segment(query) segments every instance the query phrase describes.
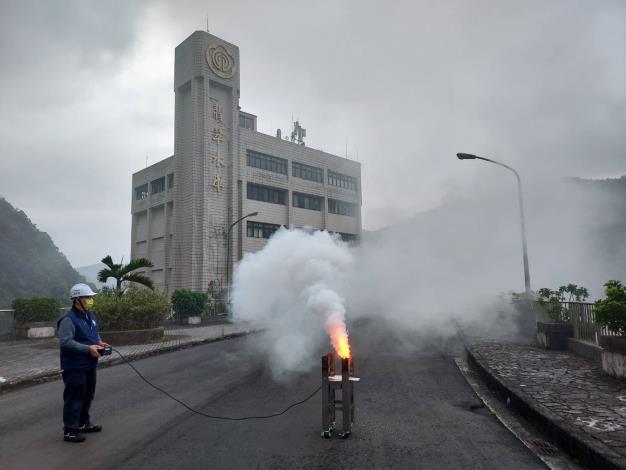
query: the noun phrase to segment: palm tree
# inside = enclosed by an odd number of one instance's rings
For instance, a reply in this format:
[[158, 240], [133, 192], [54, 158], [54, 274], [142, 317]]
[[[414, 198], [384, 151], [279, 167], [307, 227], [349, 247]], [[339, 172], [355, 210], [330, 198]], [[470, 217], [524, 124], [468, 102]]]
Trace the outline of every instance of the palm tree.
[[126, 289], [122, 289], [123, 283], [128, 282], [134, 282], [145, 286], [153, 290], [153, 284], [151, 279], [143, 275], [131, 272], [141, 268], [153, 267], [153, 263], [149, 260], [145, 258], [139, 258], [132, 260], [127, 264], [123, 264], [123, 260], [118, 264], [114, 263], [110, 255], [108, 255], [100, 261], [108, 267], [99, 271], [97, 278], [99, 282], [106, 283], [109, 278], [114, 278], [116, 282], [115, 292], [121, 296]]

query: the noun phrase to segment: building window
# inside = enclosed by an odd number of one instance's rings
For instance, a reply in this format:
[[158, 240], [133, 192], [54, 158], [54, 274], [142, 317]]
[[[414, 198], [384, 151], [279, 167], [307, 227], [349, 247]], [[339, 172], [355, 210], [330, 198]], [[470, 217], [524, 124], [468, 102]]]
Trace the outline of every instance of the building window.
[[310, 210], [321, 211], [323, 197], [310, 195], [299, 193], [293, 192], [293, 207], [308, 209]]
[[356, 214], [356, 206], [355, 204], [339, 200], [328, 198], [328, 212], [334, 214], [354, 217]]
[[285, 205], [286, 201], [286, 190], [278, 188], [269, 187], [251, 183], [247, 183], [247, 198], [253, 200], [277, 204]]
[[264, 154], [251, 150], [247, 150], [247, 165], [249, 166], [287, 175], [287, 160], [282, 158], [272, 156]]
[[334, 235], [339, 235], [342, 241], [350, 243], [358, 241], [357, 240], [357, 236], [354, 234], [338, 232], [328, 232]]
[[135, 199], [138, 200], [142, 200], [147, 198], [149, 193], [148, 192], [148, 184], [145, 184], [136, 188], [135, 189]]
[[327, 173], [328, 184], [339, 187], [355, 191], [357, 190], [357, 179], [354, 177], [335, 172], [328, 170]]
[[267, 239], [282, 226], [281, 225], [265, 223], [261, 222], [247, 221], [247, 236], [251, 238], [263, 238]]
[[357, 240], [357, 236], [355, 234], [345, 233], [338, 232], [343, 242], [354, 242]]
[[321, 183], [323, 182], [323, 169], [315, 167], [296, 162], [292, 162], [292, 176], [304, 179]]
[[171, 173], [167, 175], [167, 188], [168, 190], [173, 188], [174, 184], [174, 173]]
[[246, 129], [255, 130], [254, 127], [254, 118], [240, 113], [239, 118], [239, 126]]
[[159, 193], [165, 190], [165, 177], [162, 177], [152, 181], [150, 184], [151, 188], [151, 193], [154, 194]]

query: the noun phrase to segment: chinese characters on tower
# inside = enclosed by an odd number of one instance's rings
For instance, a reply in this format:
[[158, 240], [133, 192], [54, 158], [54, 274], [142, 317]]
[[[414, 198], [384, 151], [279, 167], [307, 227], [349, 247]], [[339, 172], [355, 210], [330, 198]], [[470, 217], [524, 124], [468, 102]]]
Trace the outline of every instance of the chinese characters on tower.
[[211, 162], [217, 169], [217, 173], [214, 174], [211, 186], [214, 190], [218, 192], [222, 190], [224, 186], [224, 180], [222, 175], [220, 172], [221, 168], [225, 165], [220, 146], [225, 139], [224, 133], [222, 129], [223, 128], [218, 126], [223, 123], [223, 109], [219, 102], [216, 99], [212, 104], [212, 116], [216, 126], [213, 129], [211, 135], [211, 139], [215, 144], [216, 150], [212, 155]]

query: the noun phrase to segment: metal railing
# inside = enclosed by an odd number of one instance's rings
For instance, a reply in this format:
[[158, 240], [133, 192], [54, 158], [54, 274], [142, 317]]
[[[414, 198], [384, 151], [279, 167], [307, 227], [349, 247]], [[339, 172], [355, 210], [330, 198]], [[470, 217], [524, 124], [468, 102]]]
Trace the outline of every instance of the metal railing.
[[10, 309], [0, 310], [0, 339], [11, 339], [13, 335], [14, 315], [14, 310]]
[[[11, 309], [0, 309], [0, 340], [9, 340], [13, 338], [14, 334], [14, 329], [15, 321], [14, 314], [15, 310]], [[63, 307], [58, 309], [59, 313], [59, 317], [65, 314], [70, 307]]]
[[562, 302], [562, 305], [569, 314], [570, 321], [572, 322], [574, 331], [574, 338], [590, 342], [600, 345], [600, 336], [619, 336], [619, 334], [610, 330], [605, 326], [600, 325], [596, 323], [595, 318], [594, 304], [587, 302]]

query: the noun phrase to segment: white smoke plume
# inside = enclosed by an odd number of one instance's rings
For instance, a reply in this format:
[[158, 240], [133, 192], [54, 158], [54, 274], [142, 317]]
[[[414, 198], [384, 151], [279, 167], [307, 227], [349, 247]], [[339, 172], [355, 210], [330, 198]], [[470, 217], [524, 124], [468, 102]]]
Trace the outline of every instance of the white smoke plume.
[[[317, 366], [318, 351], [326, 346], [334, 324], [344, 328], [346, 315], [350, 323], [352, 337], [360, 355], [368, 348], [393, 346], [409, 350], [441, 344], [447, 346], [461, 345], [459, 333], [466, 338], [483, 337], [492, 339], [517, 337], [534, 319], [512, 308], [510, 291], [524, 291], [519, 211], [515, 183], [511, 178], [500, 178], [478, 187], [469, 188], [439, 207], [377, 232], [365, 232], [359, 244], [351, 247], [334, 239], [326, 232], [278, 231], [263, 250], [246, 256], [237, 268], [233, 293], [234, 311], [237, 318], [250, 320], [267, 329], [269, 341], [261, 346], [280, 373], [302, 371]], [[527, 178], [526, 207], [531, 286], [535, 290], [541, 287], [555, 288], [571, 282], [587, 287], [595, 298], [602, 295], [602, 285], [609, 279], [624, 279], [624, 260], [626, 256], [622, 236], [626, 215], [620, 181], [597, 183]], [[364, 332], [359, 329], [366, 323], [371, 326]]]
[[346, 337], [345, 308], [343, 299], [338, 289], [344, 284], [352, 265], [352, 256], [346, 244], [325, 232], [279, 229], [260, 252], [247, 254], [235, 270], [232, 291], [232, 301], [233, 315], [236, 320], [247, 320], [258, 326], [266, 329], [263, 342], [259, 345], [268, 358], [276, 378], [283, 378], [291, 373], [305, 371], [317, 363], [316, 351], [329, 342], [329, 335], [333, 340], [333, 346], [340, 348], [341, 339]]

